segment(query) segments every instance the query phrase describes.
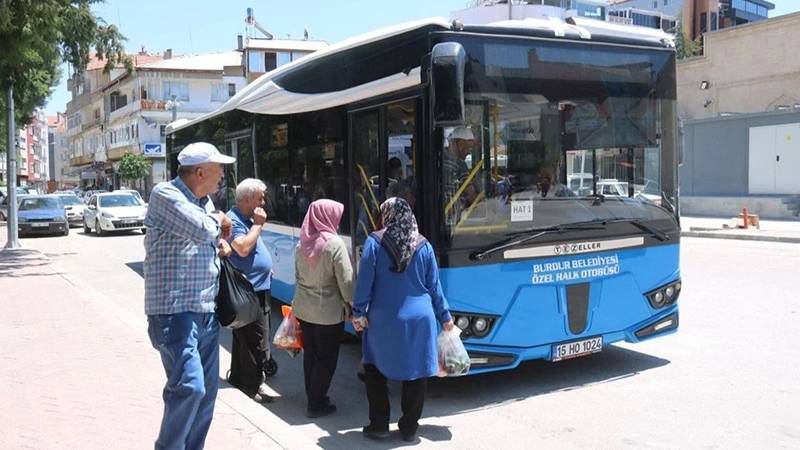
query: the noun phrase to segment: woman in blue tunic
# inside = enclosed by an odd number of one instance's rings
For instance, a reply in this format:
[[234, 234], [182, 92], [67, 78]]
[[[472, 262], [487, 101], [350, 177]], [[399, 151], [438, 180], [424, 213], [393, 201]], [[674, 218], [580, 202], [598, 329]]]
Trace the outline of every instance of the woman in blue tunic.
[[365, 242], [359, 268], [355, 292], [352, 323], [356, 331], [364, 331], [362, 339], [365, 383], [368, 397], [370, 424], [362, 429], [365, 436], [373, 438], [388, 437], [390, 414], [387, 379], [403, 381], [401, 408], [403, 414], [397, 424], [404, 440], [414, 442], [423, 407], [427, 379], [438, 372], [437, 347], [436, 340], [440, 323], [445, 330], [452, 330], [453, 322], [439, 282], [438, 268], [432, 247], [418, 231], [416, 220], [408, 203], [401, 198], [391, 197], [381, 205], [384, 228], [371, 234]]

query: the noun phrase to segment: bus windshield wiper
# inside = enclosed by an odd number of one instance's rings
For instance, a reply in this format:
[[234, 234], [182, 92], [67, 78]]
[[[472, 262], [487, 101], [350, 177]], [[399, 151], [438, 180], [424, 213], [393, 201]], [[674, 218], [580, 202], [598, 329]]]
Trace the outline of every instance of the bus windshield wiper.
[[670, 238], [666, 233], [642, 222], [642, 221], [636, 219], [627, 221], [641, 230], [645, 231], [658, 239], [663, 242], [669, 240]]
[[602, 230], [606, 229], [607, 220], [592, 220], [590, 221], [544, 227], [536, 227], [518, 231], [506, 235], [509, 236], [516, 236], [522, 234], [534, 233], [534, 234], [510, 241], [508, 239], [502, 240], [496, 244], [486, 249], [476, 252], [470, 253], [470, 259], [475, 260], [481, 260], [492, 253], [527, 242], [534, 240], [546, 234], [577, 230], [591, 230], [593, 229]]
[[470, 254], [470, 259], [479, 261], [492, 254], [498, 251], [534, 240], [546, 234], [557, 233], [568, 231], [581, 230], [605, 230], [608, 223], [613, 223], [626, 222], [648, 233], [661, 241], [665, 241], [670, 239], [667, 234], [637, 219], [597, 219], [588, 221], [545, 227], [535, 227], [506, 234], [512, 237], [522, 234], [535, 233], [512, 241], [505, 239], [490, 247]]

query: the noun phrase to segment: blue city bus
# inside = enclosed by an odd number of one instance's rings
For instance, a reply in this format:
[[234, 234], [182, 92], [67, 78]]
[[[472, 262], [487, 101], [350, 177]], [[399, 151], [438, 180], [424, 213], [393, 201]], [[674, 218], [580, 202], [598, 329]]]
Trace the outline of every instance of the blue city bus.
[[403, 196], [413, 207], [422, 232], [435, 247], [445, 294], [472, 361], [471, 374], [514, 368], [527, 359], [558, 361], [595, 353], [614, 342], [637, 342], [677, 331], [680, 293], [675, 54], [671, 39], [661, 31], [574, 18], [561, 21], [532, 19], [473, 26], [434, 18], [400, 25], [341, 42], [261, 76], [212, 114], [169, 129], [168, 161], [174, 176], [177, 153], [191, 141], [208, 141], [237, 158], [214, 201], [220, 209], [230, 205], [237, 180], [255, 176], [267, 184], [266, 203], [269, 220], [263, 234], [274, 260], [273, 297], [290, 303], [294, 287], [294, 250], [308, 203], [319, 198], [337, 199], [347, 208], [340, 231], [349, 244], [355, 261], [368, 234], [380, 227], [379, 204], [389, 196]]

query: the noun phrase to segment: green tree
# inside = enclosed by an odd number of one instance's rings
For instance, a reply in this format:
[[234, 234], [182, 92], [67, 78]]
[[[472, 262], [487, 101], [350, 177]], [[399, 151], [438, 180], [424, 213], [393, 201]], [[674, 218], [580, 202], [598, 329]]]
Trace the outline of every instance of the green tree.
[[30, 122], [33, 110], [43, 105], [60, 79], [60, 63], [65, 62], [72, 66], [78, 75], [83, 72], [93, 50], [97, 57], [106, 61], [105, 68], [106, 72], [121, 64], [132, 71], [132, 63], [125, 53], [123, 43], [125, 39], [116, 26], [107, 24], [91, 11], [91, 5], [103, 0], [0, 0], [0, 92], [0, 118], [0, 152], [4, 153], [7, 142], [7, 92], [9, 87], [13, 87], [16, 126], [21, 127]]
[[121, 159], [119, 165], [119, 173], [121, 178], [129, 180], [138, 180], [144, 177], [150, 173], [151, 164], [148, 159], [141, 155], [126, 152]]
[[676, 40], [675, 38], [676, 55], [677, 59], [682, 59], [699, 55], [701, 55], [703, 50], [702, 45], [699, 41], [700, 37], [696, 40], [690, 40], [683, 29], [681, 24], [679, 24], [676, 30]]

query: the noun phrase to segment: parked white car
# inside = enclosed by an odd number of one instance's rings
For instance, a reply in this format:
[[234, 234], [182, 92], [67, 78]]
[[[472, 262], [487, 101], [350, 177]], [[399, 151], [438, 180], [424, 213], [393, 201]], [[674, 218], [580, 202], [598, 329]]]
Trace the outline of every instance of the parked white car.
[[628, 197], [628, 183], [620, 181], [616, 179], [601, 179], [596, 182], [597, 193], [605, 196], [624, 197]]
[[123, 230], [140, 230], [146, 232], [143, 221], [146, 213], [146, 208], [133, 194], [111, 192], [95, 194], [88, 201], [83, 223], [84, 233], [90, 233], [93, 229], [99, 236], [109, 232]]
[[146, 205], [146, 202], [138, 191], [131, 189], [119, 189], [114, 191], [114, 193], [128, 193], [134, 196], [139, 200], [142, 205]]
[[79, 226], [83, 223], [83, 219], [86, 209], [86, 205], [75, 195], [71, 193], [56, 193], [54, 195], [60, 198], [65, 208], [68, 220], [70, 226]]

